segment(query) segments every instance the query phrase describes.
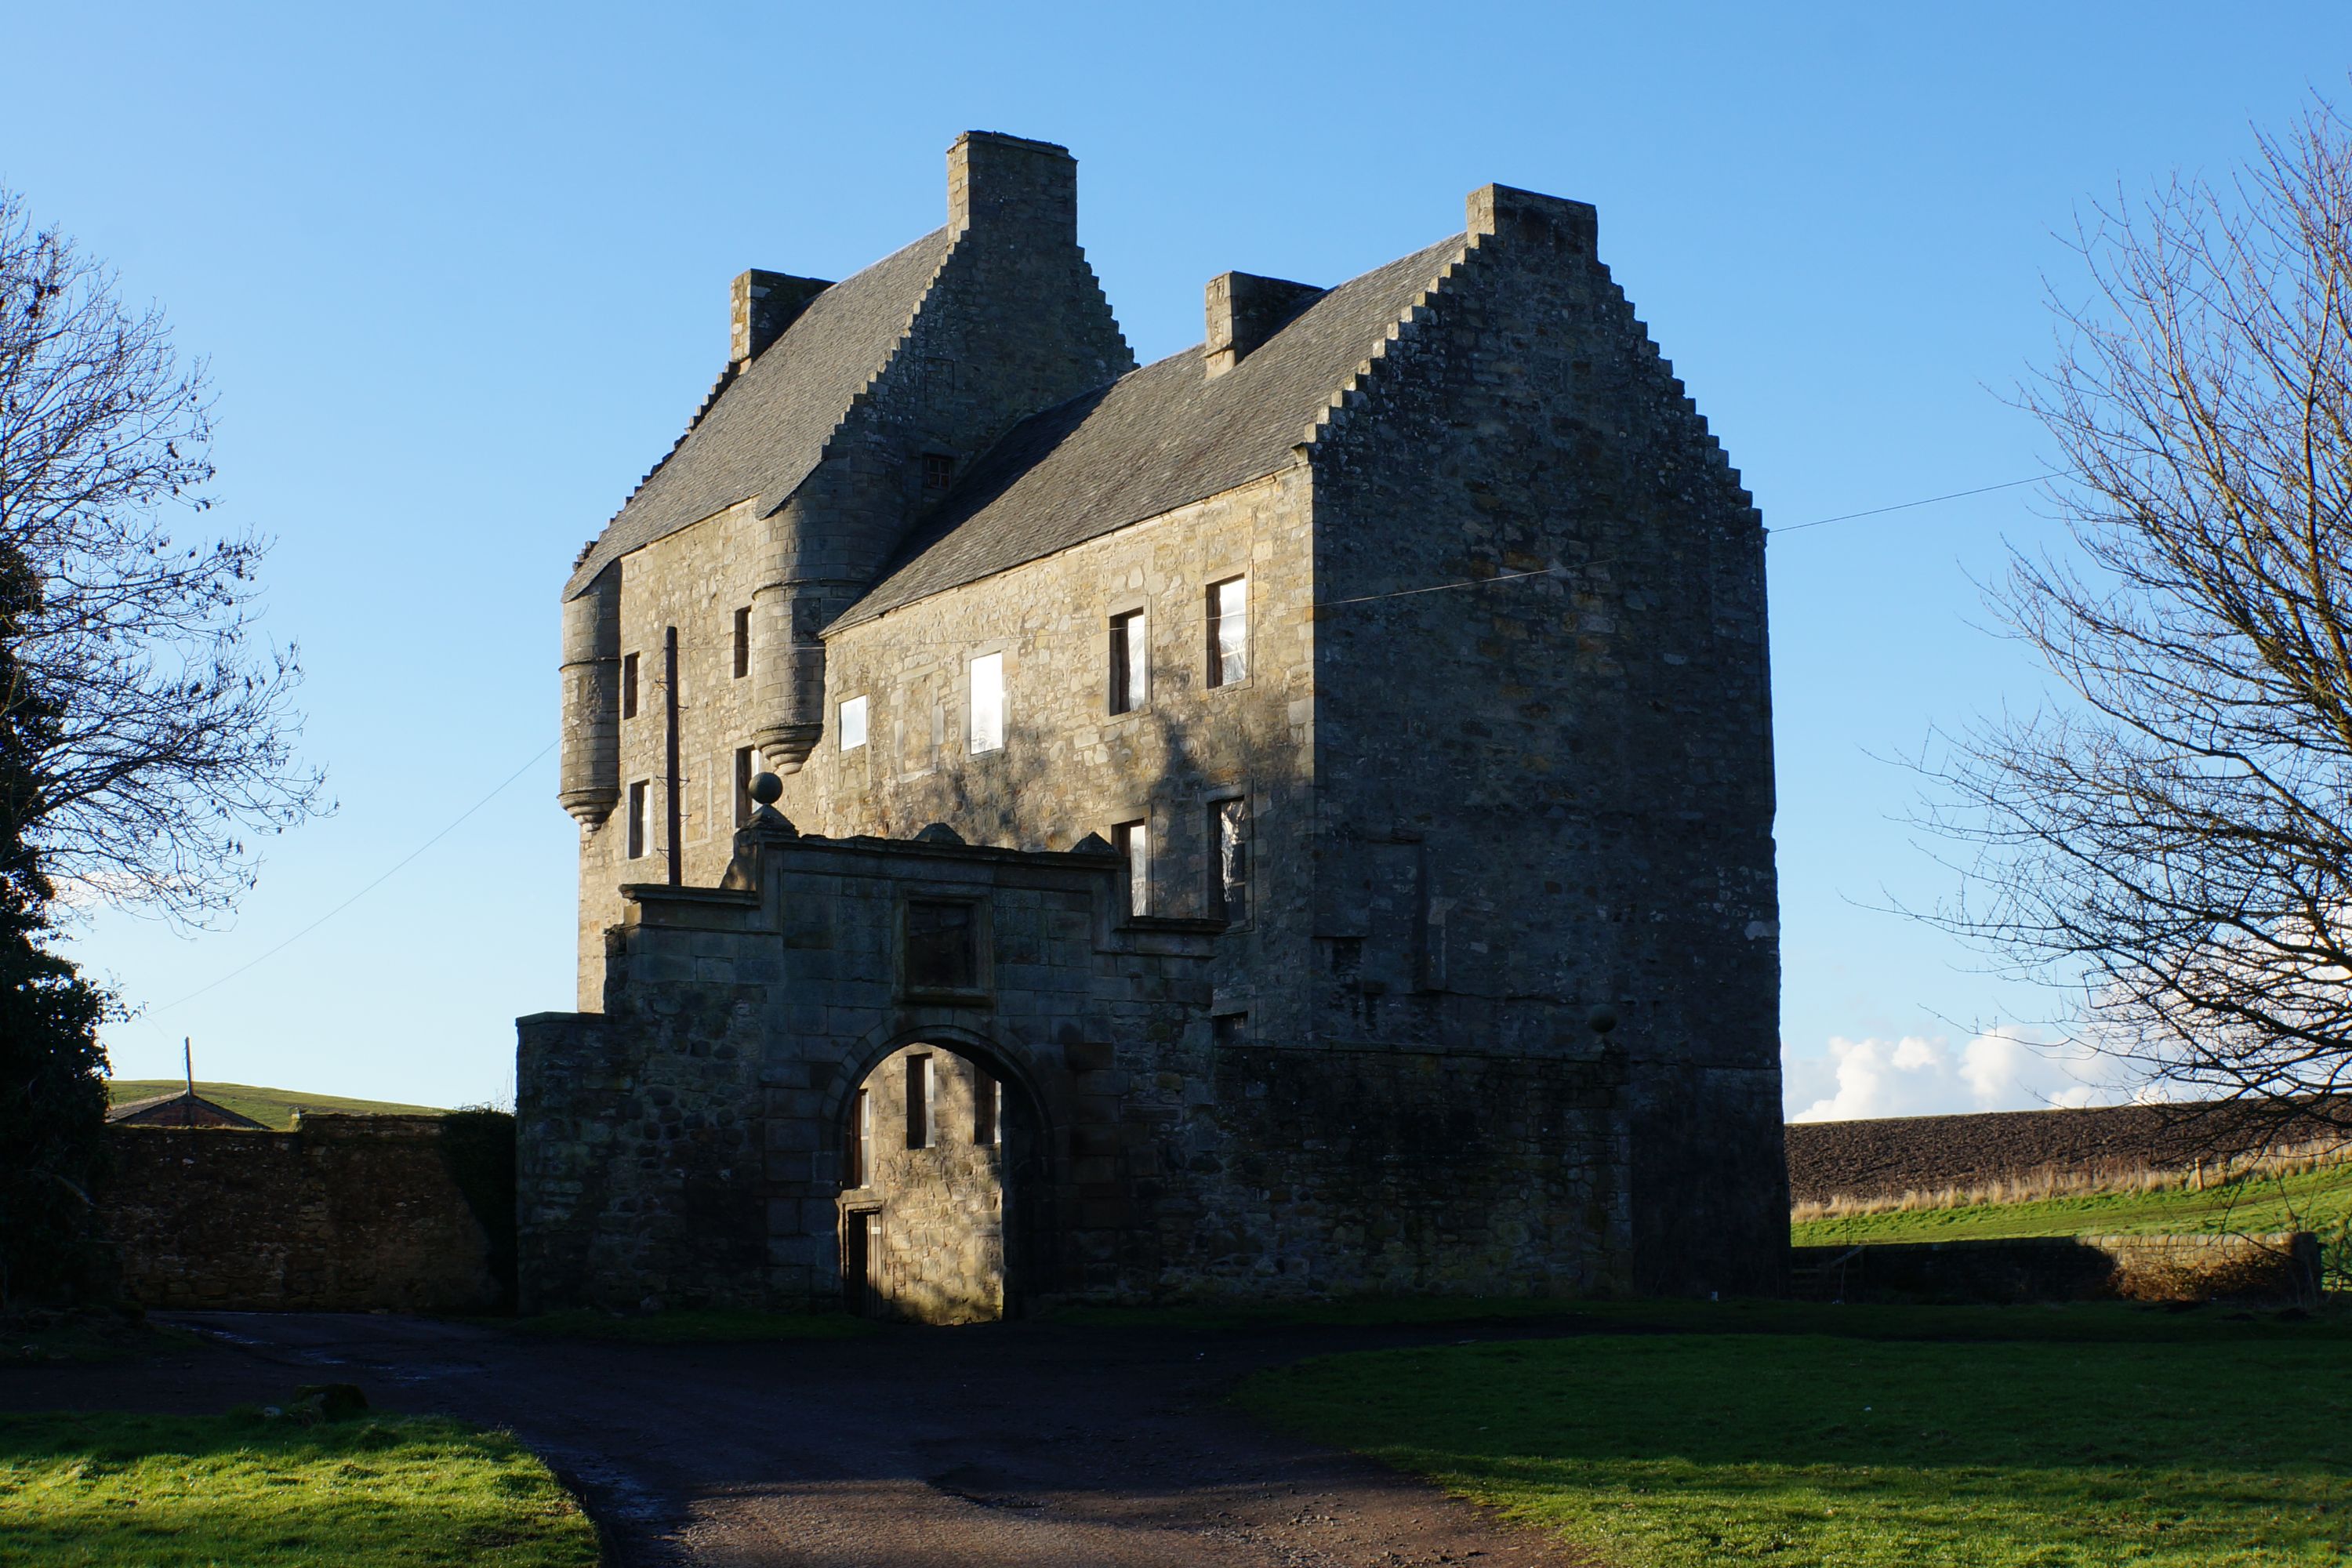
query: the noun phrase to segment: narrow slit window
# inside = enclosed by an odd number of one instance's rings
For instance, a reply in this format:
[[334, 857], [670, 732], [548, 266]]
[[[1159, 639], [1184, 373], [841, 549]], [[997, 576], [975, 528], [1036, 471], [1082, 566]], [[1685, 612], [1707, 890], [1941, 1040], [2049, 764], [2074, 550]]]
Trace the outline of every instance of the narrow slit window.
[[1220, 918], [1231, 926], [1248, 920], [1250, 861], [1249, 824], [1246, 802], [1238, 798], [1212, 802], [1208, 814], [1211, 876], [1209, 892], [1209, 909], [1213, 918]]
[[869, 1090], [862, 1089], [856, 1091], [855, 1110], [847, 1132], [843, 1180], [845, 1186], [854, 1188], [867, 1185], [867, 1150], [871, 1142], [872, 1122], [871, 1095]]
[[988, 1147], [997, 1145], [1000, 1141], [1003, 1089], [1001, 1082], [986, 1072], [974, 1067], [974, 1117], [973, 1142], [976, 1146]]
[[1115, 825], [1112, 830], [1113, 847], [1127, 861], [1129, 911], [1133, 916], [1150, 913], [1150, 836], [1148, 820], [1140, 819]]
[[758, 770], [756, 747], [737, 748], [734, 754], [733, 782], [734, 785], [734, 826], [740, 829], [751, 820], [754, 805], [751, 791], [751, 782]]
[[838, 749], [845, 752], [863, 747], [867, 741], [867, 698], [862, 695], [841, 701], [838, 710]]
[[1005, 706], [1002, 655], [992, 653], [973, 658], [969, 668], [970, 693], [970, 752], [975, 754], [1000, 750], [1004, 742]]
[[751, 609], [747, 606], [736, 608], [733, 617], [733, 678], [741, 679], [749, 676], [751, 665]]
[[1245, 577], [1235, 577], [1211, 584], [1208, 590], [1207, 621], [1208, 641], [1208, 686], [1216, 687], [1236, 683], [1247, 676], [1247, 600]]
[[1108, 708], [1111, 714], [1128, 713], [1145, 705], [1149, 700], [1148, 631], [1143, 611], [1134, 611], [1113, 616], [1109, 622], [1108, 648], [1109, 689]]
[[935, 1120], [933, 1058], [927, 1053], [907, 1058], [906, 1104], [906, 1147], [911, 1151], [931, 1147]]
[[623, 656], [621, 673], [621, 715], [623, 719], [634, 719], [638, 713], [638, 655], [633, 652]]
[[641, 780], [631, 783], [628, 791], [626, 826], [626, 856], [630, 859], [643, 858], [649, 853], [651, 835], [651, 781]]

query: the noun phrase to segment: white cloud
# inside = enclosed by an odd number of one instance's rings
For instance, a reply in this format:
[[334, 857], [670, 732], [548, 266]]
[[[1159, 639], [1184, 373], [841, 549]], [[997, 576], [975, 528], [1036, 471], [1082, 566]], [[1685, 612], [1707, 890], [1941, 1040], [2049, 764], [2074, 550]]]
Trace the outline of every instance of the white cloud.
[[1783, 1048], [1784, 1101], [1791, 1121], [1812, 1121], [2102, 1104], [2128, 1098], [2112, 1063], [2076, 1046], [2050, 1046], [2006, 1025], [1977, 1035], [1955, 1051], [1945, 1037], [1906, 1036], [1895, 1040], [1831, 1038], [1824, 1055], [1810, 1056]]

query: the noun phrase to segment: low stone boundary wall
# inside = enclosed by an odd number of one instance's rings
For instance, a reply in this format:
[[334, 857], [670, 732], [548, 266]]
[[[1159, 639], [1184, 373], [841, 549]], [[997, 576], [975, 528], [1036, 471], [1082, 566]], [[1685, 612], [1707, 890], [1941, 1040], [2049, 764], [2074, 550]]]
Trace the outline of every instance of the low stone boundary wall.
[[2028, 1238], [1792, 1247], [1792, 1272], [1798, 1294], [1843, 1300], [2012, 1303], [2106, 1300], [2294, 1304], [2315, 1300], [2320, 1278], [2319, 1240], [2309, 1231], [2260, 1235], [2127, 1236]]
[[486, 1227], [476, 1206], [496, 1206], [495, 1191], [469, 1197], [451, 1156], [449, 1118], [425, 1115], [309, 1114], [289, 1132], [129, 1126], [109, 1129], [114, 1173], [98, 1197], [99, 1221], [118, 1258], [127, 1296], [156, 1309], [485, 1310], [499, 1306], [507, 1294], [497, 1253], [498, 1215]]

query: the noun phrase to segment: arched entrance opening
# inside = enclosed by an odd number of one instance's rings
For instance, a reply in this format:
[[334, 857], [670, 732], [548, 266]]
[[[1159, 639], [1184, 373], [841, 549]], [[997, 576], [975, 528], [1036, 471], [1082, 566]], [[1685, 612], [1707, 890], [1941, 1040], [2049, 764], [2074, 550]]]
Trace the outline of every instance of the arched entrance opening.
[[963, 1041], [929, 1039], [899, 1046], [882, 1058], [846, 1099], [839, 1206], [844, 1305], [861, 1315], [940, 1324], [989, 1321], [1016, 1313], [1046, 1186], [1040, 1165], [1040, 1121], [1029, 1095], [999, 1064]]

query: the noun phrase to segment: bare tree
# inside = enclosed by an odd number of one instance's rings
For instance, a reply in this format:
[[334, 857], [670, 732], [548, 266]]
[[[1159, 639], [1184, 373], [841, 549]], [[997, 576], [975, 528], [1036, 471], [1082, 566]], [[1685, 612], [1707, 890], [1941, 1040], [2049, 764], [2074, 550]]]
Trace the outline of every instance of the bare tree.
[[2078, 235], [2095, 284], [2086, 305], [2053, 304], [2061, 326], [2054, 364], [2024, 395], [2075, 479], [2055, 488], [2076, 548], [2072, 557], [2017, 552], [1991, 597], [2007, 627], [2043, 658], [2071, 699], [2027, 717], [2007, 716], [1955, 738], [1930, 825], [1975, 847], [1965, 896], [1940, 919], [2032, 973], [2075, 988], [2081, 1037], [2181, 1100], [2228, 1100], [2352, 1121], [2352, 127], [2321, 103], [2223, 184], [2178, 177], [2141, 199], [2095, 210]]
[[257, 639], [257, 569], [267, 546], [250, 531], [180, 541], [171, 527], [208, 509], [210, 395], [203, 363], [182, 364], [159, 309], [132, 313], [119, 301], [114, 276], [54, 229], [36, 226], [21, 196], [0, 189], [0, 541], [30, 565], [38, 587], [13, 646], [16, 671], [0, 704], [47, 703], [55, 719], [34, 768], [23, 827], [61, 889], [196, 921], [228, 907], [251, 882], [257, 862], [247, 835], [286, 828], [317, 811], [322, 780], [292, 755], [299, 721], [289, 699], [300, 677], [294, 651]]

